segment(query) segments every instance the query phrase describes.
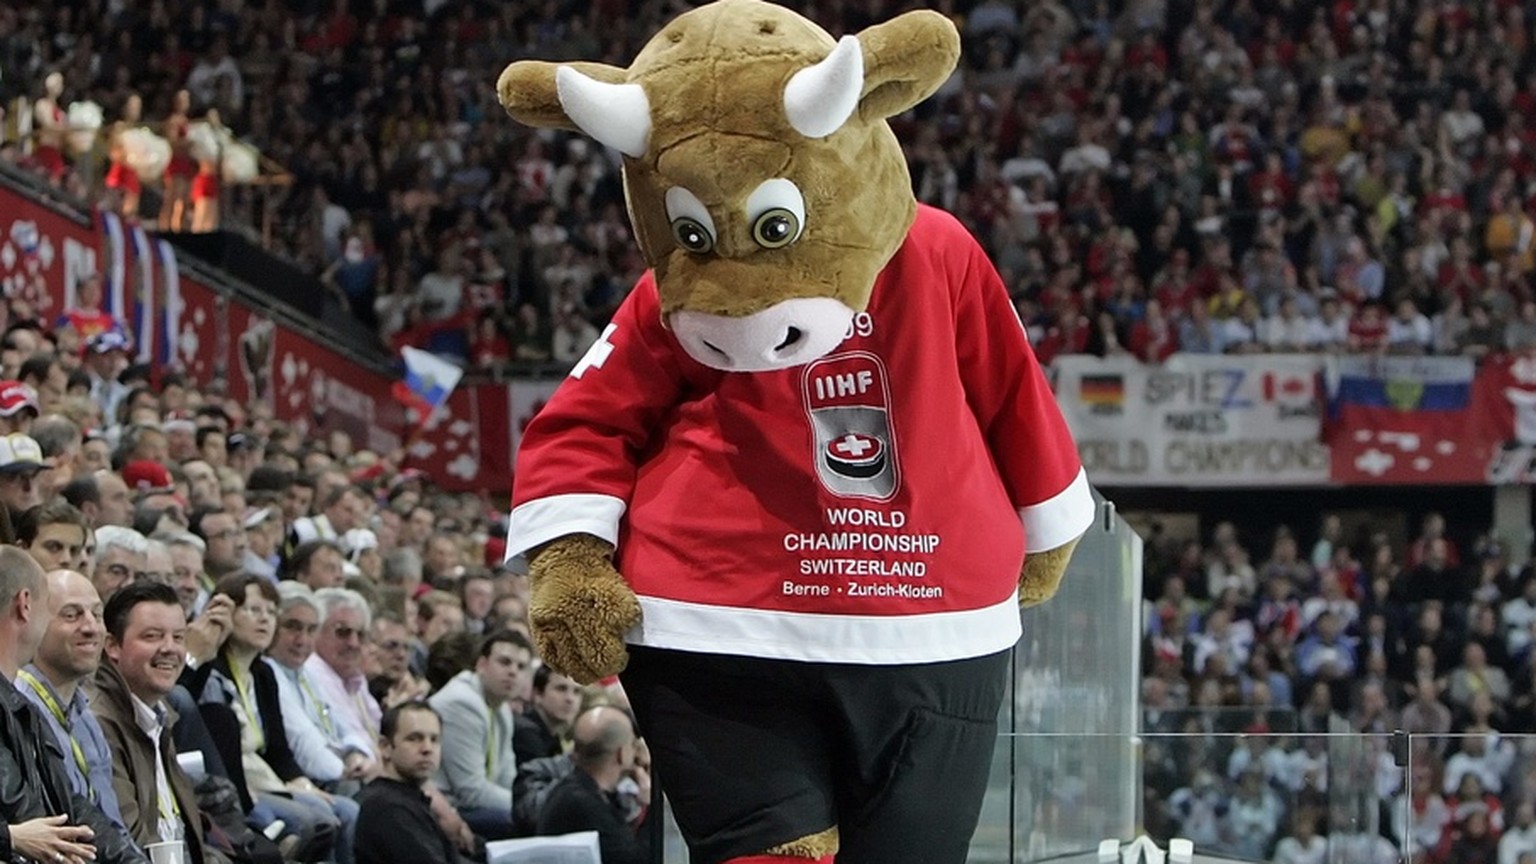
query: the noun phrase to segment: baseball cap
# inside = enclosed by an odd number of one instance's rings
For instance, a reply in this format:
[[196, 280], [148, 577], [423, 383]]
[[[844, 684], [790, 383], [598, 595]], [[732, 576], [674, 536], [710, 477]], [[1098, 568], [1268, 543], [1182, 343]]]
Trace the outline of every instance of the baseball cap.
[[118, 330], [106, 330], [91, 337], [87, 343], [88, 349], [95, 353], [107, 353], [115, 350], [128, 351], [130, 346], [127, 336]]
[[154, 494], [174, 491], [175, 485], [168, 469], [163, 465], [152, 460], [136, 460], [125, 465], [121, 472], [122, 479], [130, 489], [139, 494]]
[[17, 380], [2, 380], [0, 384], [0, 416], [7, 417], [13, 416], [24, 409], [30, 409], [34, 415], [39, 414], [39, 408], [36, 391], [31, 387]]
[[32, 437], [20, 433], [14, 433], [0, 438], [0, 472], [9, 473], [34, 473], [45, 467], [41, 447]]
[[271, 507], [251, 507], [246, 510], [243, 519], [243, 527], [247, 529], [253, 528], [263, 523], [272, 515], [273, 511]]
[[340, 544], [347, 553], [349, 559], [355, 559], [357, 555], [366, 550], [379, 548], [379, 542], [376, 534], [371, 529], [358, 528], [347, 531], [343, 536]]

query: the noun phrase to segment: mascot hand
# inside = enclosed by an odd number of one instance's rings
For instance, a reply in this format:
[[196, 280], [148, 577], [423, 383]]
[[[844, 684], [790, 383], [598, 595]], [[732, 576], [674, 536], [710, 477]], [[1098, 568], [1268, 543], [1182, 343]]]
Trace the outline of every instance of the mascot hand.
[[1078, 540], [1073, 540], [1055, 549], [1028, 554], [1020, 577], [1019, 596], [1020, 607], [1026, 608], [1041, 604], [1055, 595]]
[[636, 596], [610, 561], [613, 545], [592, 535], [572, 534], [553, 540], [534, 553], [529, 566], [532, 592], [529, 610], [530, 625], [539, 654], [552, 668], [584, 685], [621, 672], [629, 660], [623, 634], [640, 621], [641, 611]]

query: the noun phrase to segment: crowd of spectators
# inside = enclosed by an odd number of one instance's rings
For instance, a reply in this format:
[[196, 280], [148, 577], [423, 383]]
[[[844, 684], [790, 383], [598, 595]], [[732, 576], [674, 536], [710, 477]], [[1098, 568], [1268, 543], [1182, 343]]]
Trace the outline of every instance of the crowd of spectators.
[[[121, 322], [93, 307], [71, 308], [52, 327], [14, 314], [0, 339], [0, 703], [0, 784], [25, 783], [42, 793], [0, 789], [0, 858], [78, 864], [88, 860], [136, 864], [153, 843], [186, 843], [189, 864], [332, 861], [336, 864], [484, 860], [486, 840], [598, 830], [605, 861], [648, 863], [649, 756], [615, 680], [583, 688], [538, 661], [527, 622], [528, 580], [504, 562], [505, 501], [439, 492], [421, 472], [401, 467], [401, 455], [357, 451], [343, 432], [308, 437], [273, 419], [268, 408], [241, 405], [169, 371], [134, 364]], [[53, 721], [42, 731], [12, 725], [12, 715]]]
[[[1154, 362], [1177, 352], [1342, 351], [1481, 355], [1536, 346], [1536, 224], [1532, 220], [1536, 93], [1530, 3], [1463, 0], [992, 0], [930, 4], [953, 15], [966, 39], [961, 71], [930, 101], [897, 120], [919, 199], [956, 212], [990, 251], [1045, 362], [1063, 353], [1130, 354]], [[501, 116], [492, 90], [497, 71], [514, 58], [601, 59], [622, 65], [680, 3], [227, 2], [73, 3], [0, 6], [0, 92], [13, 122], [63, 74], [61, 104], [92, 98], [116, 121], [135, 96], [150, 120], [173, 116], [183, 89], [197, 117], [210, 109], [297, 179], [279, 201], [275, 251], [304, 263], [390, 345], [412, 344], [466, 357], [474, 369], [576, 360], [644, 267], [628, 231], [616, 159], [580, 136], [527, 130]], [[1211, 849], [1299, 864], [1321, 860], [1334, 819], [1326, 807], [1327, 751], [1306, 735], [1339, 730], [1448, 734], [1414, 753], [1405, 783], [1399, 754], [1372, 738], [1381, 831], [1353, 861], [1392, 860], [1398, 849], [1430, 864], [1536, 860], [1535, 750], [1502, 735], [1536, 730], [1536, 577], [1491, 541], [1458, 549], [1434, 520], [1408, 549], [1325, 521], [1314, 537], [1283, 529], [1253, 544], [1220, 527], [1205, 543], [1148, 547], [1147, 731], [1247, 733], [1239, 746], [1197, 736], [1148, 751], [1148, 827]], [[464, 669], [534, 663], [515, 639], [491, 643], [482, 659], [461, 635], [520, 628], [526, 587], [496, 561], [498, 502], [439, 494], [384, 455], [355, 453], [343, 437], [308, 443], [265, 416], [165, 377], [159, 393], [117, 384], [105, 370], [115, 348], [21, 327], [0, 343], [0, 374], [37, 388], [37, 441], [46, 463], [29, 495], [67, 494], [93, 529], [116, 525], [205, 557], [288, 583], [348, 584], [363, 592], [371, 619], [362, 648], [378, 704], [445, 690]], [[510, 733], [520, 779], [528, 742], [570, 735], [576, 710], [613, 697], [546, 674], [533, 696], [533, 676], [518, 672], [506, 704], [540, 719], [543, 730]], [[96, 531], [96, 558], [81, 566], [107, 600], [115, 571], [171, 577], [196, 628], [216, 590], [192, 568], [123, 565]], [[898, 2], [831, 0], [799, 6], [835, 33], [852, 32], [907, 8]], [[233, 607], [274, 603], [282, 626], [309, 606], [250, 584], [228, 598]], [[80, 160], [57, 180], [91, 195], [102, 165]], [[254, 197], [228, 194], [229, 223], [255, 222]], [[437, 808], [452, 837], [486, 827], [476, 802], [460, 825]], [[14, 134], [0, 156], [50, 172]], [[238, 708], [240, 687], [216, 683], [196, 694]], [[521, 803], [545, 798], [515, 793], [514, 831], [538, 824]], [[348, 814], [319, 807], [295, 820], [340, 825]], [[10, 429], [7, 389], [0, 384], [0, 433]], [[319, 603], [317, 626], [349, 605]], [[298, 551], [285, 538], [334, 542]], [[0, 464], [0, 495], [18, 482]]]
[[[957, 213], [993, 254], [1045, 361], [1061, 353], [1131, 354], [1150, 360], [1186, 352], [1328, 351], [1481, 354], [1536, 344], [1536, 226], [1530, 217], [1536, 79], [1528, 57], [1533, 16], [1515, 0], [1341, 0], [1327, 3], [1195, 0], [945, 0], [966, 40], [961, 69], [934, 98], [894, 122], [907, 148], [918, 197]], [[474, 368], [575, 360], [644, 268], [626, 226], [616, 158], [577, 135], [527, 130], [501, 115], [492, 85], [503, 64], [523, 57], [625, 61], [681, 4], [677, 1], [479, 4], [467, 2], [204, 3], [184, 0], [117, 6], [96, 0], [63, 8], [25, 1], [0, 11], [0, 84], [8, 97], [43, 98], [47, 71], [64, 72], [63, 104], [90, 97], [115, 120], [136, 95], [146, 118], [183, 118], [176, 94], [186, 88], [196, 117], [209, 109], [297, 178], [280, 201], [276, 250], [307, 265], [391, 345], [414, 344], [465, 357]], [[834, 33], [853, 32], [910, 6], [892, 0], [797, 3]]]
[[[1326, 515], [1305, 538], [1285, 525], [1262, 537], [1241, 537], [1232, 522], [1220, 523], [1206, 539], [1158, 540], [1148, 544], [1143, 688], [1147, 823], [1154, 835], [1189, 837], [1200, 849], [1286, 864], [1340, 860], [1369, 864], [1402, 860], [1417, 864], [1524, 864], [1536, 854], [1536, 628], [1536, 569], [1484, 535], [1468, 534], [1461, 546], [1448, 535], [1445, 517], [1430, 512], [1411, 542], [1394, 542], [1387, 531], [1364, 522], [1347, 532], [1338, 514]], [[1329, 856], [1341, 838], [1351, 845], [1342, 859]]]

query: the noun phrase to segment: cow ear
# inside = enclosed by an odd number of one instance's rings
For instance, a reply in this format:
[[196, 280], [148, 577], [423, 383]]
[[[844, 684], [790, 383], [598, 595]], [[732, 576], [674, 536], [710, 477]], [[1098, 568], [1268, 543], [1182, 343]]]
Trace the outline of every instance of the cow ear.
[[519, 123], [538, 128], [554, 128], [577, 132], [583, 131], [567, 113], [561, 102], [557, 81], [557, 70], [562, 66], [570, 67], [596, 81], [611, 84], [621, 84], [626, 80], [626, 70], [606, 64], [584, 62], [562, 63], [558, 64], [542, 61], [517, 61], [506, 67], [497, 82], [498, 98], [508, 114]]
[[930, 10], [919, 10], [903, 14], [886, 22], [868, 28], [858, 34], [864, 57], [864, 87], [859, 106], [860, 116], [869, 121], [890, 117], [917, 105], [937, 90], [953, 73], [960, 55], [960, 35], [949, 17]]

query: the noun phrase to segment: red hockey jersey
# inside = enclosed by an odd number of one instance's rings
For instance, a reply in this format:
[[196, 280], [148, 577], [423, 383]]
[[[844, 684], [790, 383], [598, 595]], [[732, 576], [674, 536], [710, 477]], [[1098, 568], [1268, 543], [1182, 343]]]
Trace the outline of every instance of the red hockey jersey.
[[1021, 635], [1015, 592], [1025, 550], [1050, 550], [1079, 536], [1092, 520], [1095, 505], [1073, 441], [1001, 281], [973, 237], [949, 214], [923, 207], [904, 244], [877, 279], [867, 312], [857, 315], [844, 342], [829, 355], [799, 368], [752, 374], [719, 372], [692, 361], [662, 322], [657, 286], [647, 273], [596, 343], [527, 428], [517, 458], [508, 542], [509, 557], [568, 533], [588, 533], [616, 543], [618, 566], [640, 598], [644, 619], [628, 641], [654, 647], [799, 660], [883, 664], [933, 662], [979, 656], [1009, 648]]

